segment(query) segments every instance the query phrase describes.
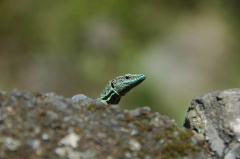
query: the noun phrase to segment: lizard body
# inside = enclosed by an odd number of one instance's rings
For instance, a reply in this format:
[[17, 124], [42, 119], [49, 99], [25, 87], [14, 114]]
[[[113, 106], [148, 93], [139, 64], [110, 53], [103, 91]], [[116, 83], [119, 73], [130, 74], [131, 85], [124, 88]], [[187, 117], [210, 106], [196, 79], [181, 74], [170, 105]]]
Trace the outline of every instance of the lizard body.
[[97, 100], [105, 104], [118, 104], [122, 96], [123, 96], [133, 88], [141, 83], [146, 78], [145, 75], [141, 74], [125, 74], [125, 75], [117, 77], [109, 81], [98, 97]]

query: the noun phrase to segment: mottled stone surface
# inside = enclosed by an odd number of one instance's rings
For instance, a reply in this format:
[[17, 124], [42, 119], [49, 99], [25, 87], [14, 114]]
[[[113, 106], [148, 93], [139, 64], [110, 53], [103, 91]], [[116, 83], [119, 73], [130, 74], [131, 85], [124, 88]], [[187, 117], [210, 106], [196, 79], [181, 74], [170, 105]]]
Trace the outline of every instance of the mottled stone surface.
[[185, 127], [190, 128], [196, 131], [201, 134], [203, 134], [208, 144], [210, 149], [214, 154], [220, 158], [232, 159], [236, 158], [240, 158], [240, 89], [230, 89], [228, 90], [211, 92], [197, 97], [193, 99], [191, 105], [188, 110], [188, 111], [184, 125]]
[[46, 158], [57, 159], [61, 158], [76, 159], [113, 159], [117, 158], [136, 159], [144, 158], [147, 159], [170, 158], [207, 158], [207, 154], [203, 145], [202, 139], [195, 137], [193, 131], [177, 126], [175, 122], [168, 117], [152, 111], [147, 107], [140, 108], [135, 110], [124, 110], [116, 105], [104, 105], [97, 101], [81, 95], [81, 98], [72, 99], [57, 95], [53, 93], [38, 93], [22, 92], [15, 90], [9, 94], [0, 93], [0, 158], [15, 158], [22, 159], [31, 158], [35, 159]]

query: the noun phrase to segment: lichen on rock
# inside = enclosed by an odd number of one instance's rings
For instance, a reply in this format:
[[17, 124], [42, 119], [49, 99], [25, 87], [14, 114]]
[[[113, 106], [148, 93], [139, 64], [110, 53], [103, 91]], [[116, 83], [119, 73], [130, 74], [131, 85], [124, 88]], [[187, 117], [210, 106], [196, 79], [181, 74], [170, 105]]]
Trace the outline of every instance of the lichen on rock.
[[87, 97], [76, 100], [58, 95], [54, 93], [33, 93], [25, 91], [21, 92], [15, 89], [11, 94], [0, 93], [0, 148], [0, 158], [57, 158], [82, 159], [129, 158], [147, 158], [151, 159], [160, 158], [209, 158], [203, 146], [202, 141], [195, 138], [192, 131], [178, 126], [173, 120], [166, 116], [152, 111], [147, 107], [139, 108], [135, 110], [124, 110], [116, 105], [105, 105], [93, 99]]

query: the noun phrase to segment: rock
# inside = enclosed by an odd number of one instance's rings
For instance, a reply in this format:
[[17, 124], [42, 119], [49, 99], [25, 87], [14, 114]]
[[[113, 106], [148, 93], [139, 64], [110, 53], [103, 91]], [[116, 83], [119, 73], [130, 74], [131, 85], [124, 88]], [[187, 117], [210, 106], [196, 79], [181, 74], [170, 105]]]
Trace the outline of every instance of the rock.
[[81, 105], [82, 106], [87, 106], [91, 103], [104, 104], [102, 103], [101, 102], [88, 97], [83, 94], [77, 94], [75, 95], [71, 98], [74, 103], [79, 103], [80, 101]]
[[76, 101], [83, 100], [87, 99], [88, 97], [83, 94], [76, 94], [78, 95], [74, 95], [72, 98], [72, 100]]
[[6, 138], [2, 138], [1, 142], [4, 143], [4, 144], [8, 150], [13, 151], [17, 150], [19, 148], [20, 144], [20, 142], [18, 140], [14, 139], [13, 139], [10, 137], [4, 137]]
[[77, 146], [77, 144], [80, 138], [79, 139], [80, 136], [74, 133], [71, 133], [69, 134], [65, 137], [59, 141], [58, 145], [63, 146], [63, 145], [66, 146], [70, 146], [74, 148], [78, 147]]
[[[87, 97], [77, 100], [63, 97], [54, 93], [38, 93], [22, 92], [15, 89], [11, 94], [0, 93], [0, 158], [47, 158], [56, 159], [60, 158], [77, 159], [89, 159], [140, 158], [152, 159], [159, 158], [182, 158], [186, 159], [195, 158], [210, 158], [204, 148], [202, 140], [199, 140], [193, 132], [177, 125], [175, 121], [164, 115], [152, 111], [147, 107], [141, 108], [134, 110], [122, 110], [118, 105], [105, 105], [93, 99]], [[229, 155], [234, 154], [238, 147], [234, 147]], [[236, 132], [239, 129], [235, 127]]]
[[232, 159], [236, 158], [240, 158], [240, 97], [240, 89], [230, 89], [228, 90], [211, 92], [197, 97], [193, 99], [191, 105], [188, 110], [188, 112], [186, 116], [184, 125], [186, 128], [190, 128], [201, 134], [203, 134], [208, 145], [213, 154], [214, 155], [220, 158]]

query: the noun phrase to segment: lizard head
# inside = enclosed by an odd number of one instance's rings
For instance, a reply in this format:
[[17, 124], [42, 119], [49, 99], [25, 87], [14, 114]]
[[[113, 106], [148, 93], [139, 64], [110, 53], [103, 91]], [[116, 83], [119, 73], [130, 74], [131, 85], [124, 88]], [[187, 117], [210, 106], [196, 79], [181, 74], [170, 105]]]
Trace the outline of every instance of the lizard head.
[[114, 89], [116, 93], [117, 93], [122, 96], [126, 94], [128, 92], [133, 88], [141, 83], [146, 78], [145, 75], [141, 74], [126, 74], [122, 76], [120, 76], [115, 78], [110, 81], [111, 82], [111, 86], [113, 90]]

